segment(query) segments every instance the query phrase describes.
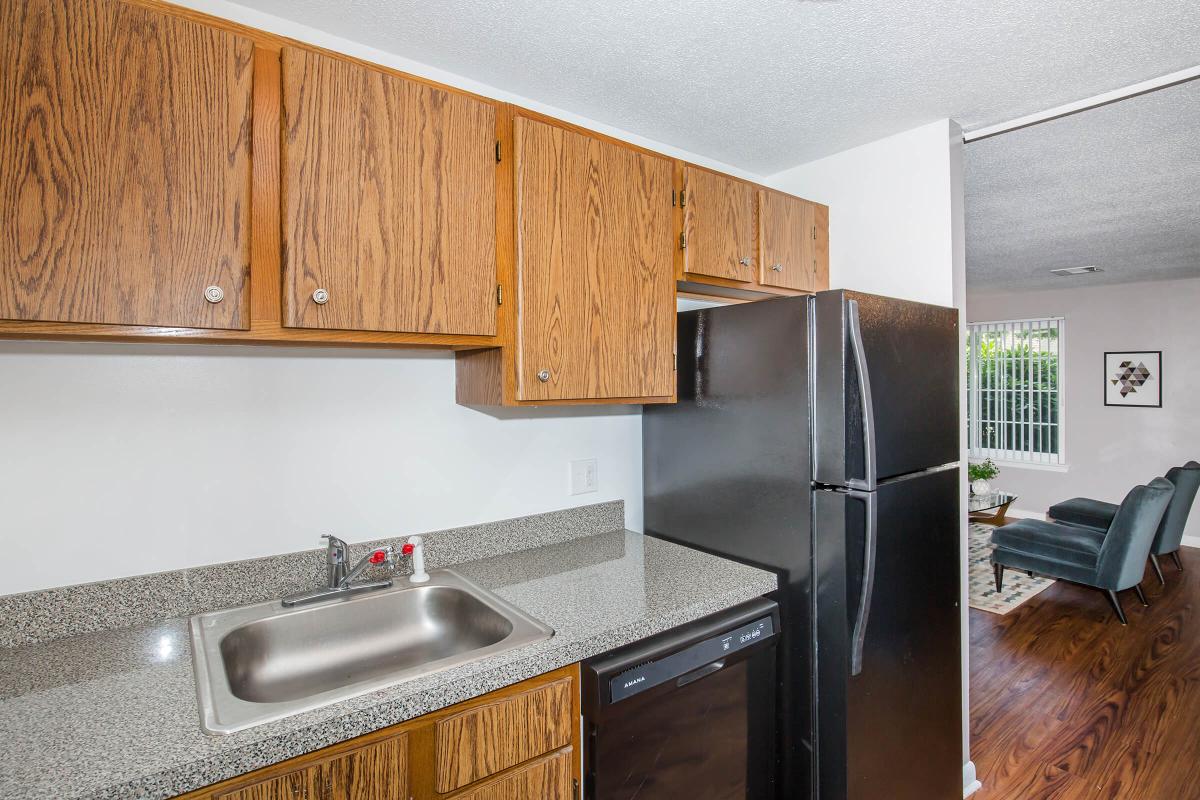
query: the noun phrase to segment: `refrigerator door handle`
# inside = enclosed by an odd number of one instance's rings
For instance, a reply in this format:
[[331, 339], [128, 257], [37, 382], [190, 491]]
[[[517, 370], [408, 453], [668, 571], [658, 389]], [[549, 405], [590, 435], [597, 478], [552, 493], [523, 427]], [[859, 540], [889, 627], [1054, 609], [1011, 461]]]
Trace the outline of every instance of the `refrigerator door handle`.
[[851, 636], [850, 676], [858, 676], [863, 670], [863, 654], [875, 577], [876, 545], [878, 530], [878, 519], [877, 496], [874, 492], [851, 490], [845, 494], [864, 503], [866, 520], [864, 538], [863, 567], [859, 603]]
[[848, 333], [858, 379], [863, 418], [862, 423], [864, 478], [846, 478], [846, 484], [852, 488], [873, 491], [876, 487], [877, 477], [876, 458], [875, 420], [871, 388], [860, 321], [858, 301], [849, 298], [846, 302], [846, 314]]

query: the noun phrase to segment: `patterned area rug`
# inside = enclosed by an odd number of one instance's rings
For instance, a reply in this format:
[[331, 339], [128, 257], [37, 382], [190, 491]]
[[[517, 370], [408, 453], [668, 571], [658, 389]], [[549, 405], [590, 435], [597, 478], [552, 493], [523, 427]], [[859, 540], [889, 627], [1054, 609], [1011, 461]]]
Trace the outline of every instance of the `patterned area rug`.
[[1053, 584], [1055, 580], [1041, 577], [1029, 577], [1025, 572], [1009, 569], [1005, 572], [1003, 592], [996, 592], [993, 569], [990, 560], [992, 546], [990, 542], [993, 526], [969, 522], [969, 585], [968, 590], [970, 607], [1001, 615], [1008, 613]]

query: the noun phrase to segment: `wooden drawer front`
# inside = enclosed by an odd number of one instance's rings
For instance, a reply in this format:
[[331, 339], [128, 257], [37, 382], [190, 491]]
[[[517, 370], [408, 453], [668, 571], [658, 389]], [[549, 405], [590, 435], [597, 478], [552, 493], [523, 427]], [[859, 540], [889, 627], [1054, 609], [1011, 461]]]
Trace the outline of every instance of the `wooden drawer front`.
[[224, 329], [247, 329], [251, 186], [250, 134], [253, 42], [247, 38], [128, 3], [87, 0], [14, 0], [0, 4], [0, 222], [0, 319]]
[[572, 775], [572, 748], [566, 748], [550, 756], [533, 762], [505, 776], [486, 783], [466, 793], [457, 796], [454, 800], [571, 800], [573, 796]]
[[306, 766], [260, 782], [214, 795], [212, 800], [408, 800], [408, 768], [407, 735], [401, 735], [369, 745], [334, 758]]
[[[448, 792], [569, 744], [577, 721], [573, 719], [571, 696], [573, 683], [569, 677], [565, 679], [455, 715], [439, 722], [436, 729], [436, 784], [438, 792]], [[517, 796], [504, 794], [495, 797]]]

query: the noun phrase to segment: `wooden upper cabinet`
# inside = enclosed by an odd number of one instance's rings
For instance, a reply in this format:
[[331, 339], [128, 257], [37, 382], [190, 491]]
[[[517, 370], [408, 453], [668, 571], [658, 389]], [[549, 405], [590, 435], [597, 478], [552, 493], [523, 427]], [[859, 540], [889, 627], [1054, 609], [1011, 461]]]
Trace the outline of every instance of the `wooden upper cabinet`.
[[519, 400], [608, 399], [671, 396], [674, 390], [675, 290], [671, 160], [561, 126], [519, 116], [514, 121], [515, 200], [519, 305], [517, 379]]
[[749, 183], [701, 168], [689, 165], [684, 168], [683, 199], [684, 223], [684, 273], [750, 283], [756, 276], [755, 187]]
[[827, 207], [778, 192], [763, 190], [759, 192], [759, 215], [761, 248], [759, 282], [766, 286], [810, 292], [828, 289], [828, 262]]
[[104, 0], [14, 0], [0, 5], [0, 319], [230, 329], [249, 327], [247, 286], [250, 258], [252, 41], [235, 34], [136, 5]]
[[471, 96], [328, 55], [286, 46], [282, 53], [284, 129], [281, 162], [284, 252], [283, 325], [294, 327], [420, 333], [494, 335], [496, 327], [496, 106]]

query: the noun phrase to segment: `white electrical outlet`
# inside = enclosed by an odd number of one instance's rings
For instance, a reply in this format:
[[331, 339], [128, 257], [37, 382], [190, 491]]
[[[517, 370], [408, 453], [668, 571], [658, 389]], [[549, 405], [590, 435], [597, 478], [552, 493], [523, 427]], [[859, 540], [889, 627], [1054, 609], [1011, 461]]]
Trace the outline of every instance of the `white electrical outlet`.
[[572, 460], [569, 465], [570, 473], [569, 489], [571, 495], [576, 495], [594, 492], [598, 491], [598, 478], [597, 459]]

